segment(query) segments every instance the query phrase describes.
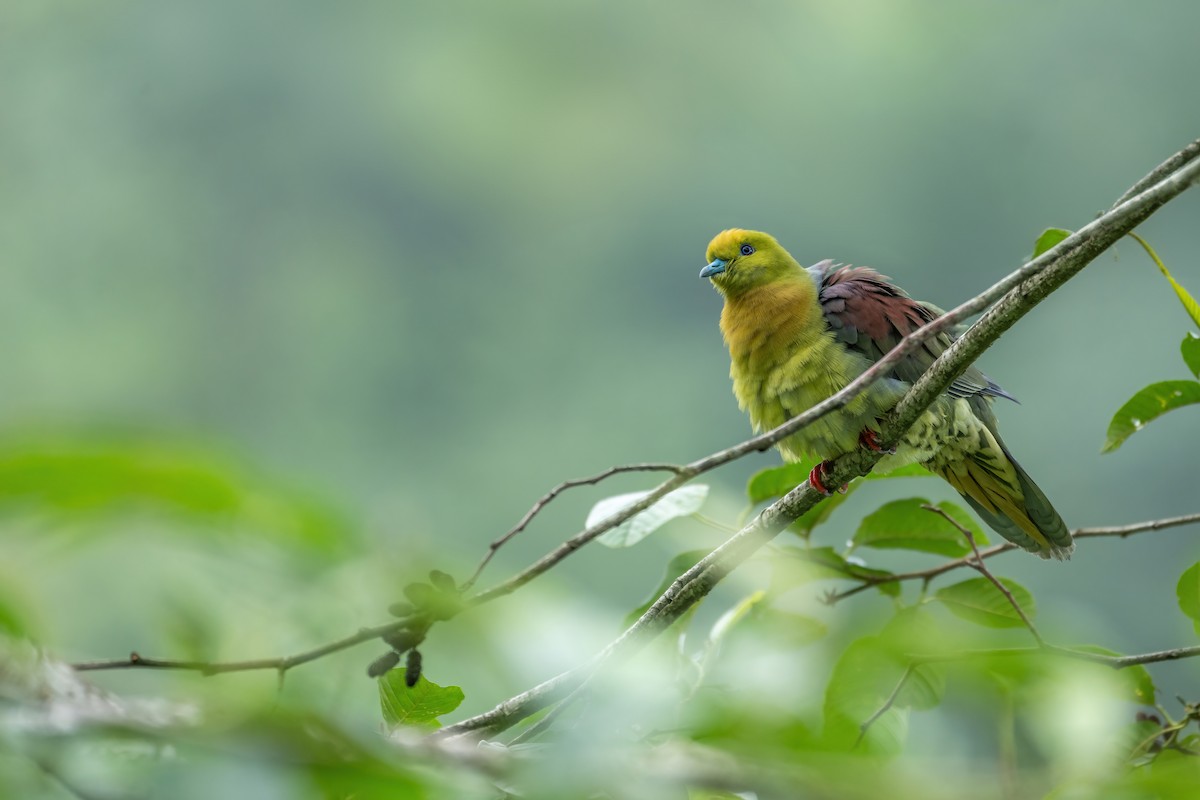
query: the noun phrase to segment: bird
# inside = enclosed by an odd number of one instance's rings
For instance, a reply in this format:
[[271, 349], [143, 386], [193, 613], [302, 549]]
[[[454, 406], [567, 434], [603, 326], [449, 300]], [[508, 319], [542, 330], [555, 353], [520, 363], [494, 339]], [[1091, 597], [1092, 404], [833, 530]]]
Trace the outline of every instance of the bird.
[[[724, 300], [719, 326], [730, 355], [734, 396], [757, 432], [771, 430], [839, 391], [898, 344], [905, 335], [942, 315], [937, 306], [916, 300], [874, 269], [824, 260], [805, 268], [768, 233], [734, 228], [718, 233], [709, 243], [700, 277], [709, 279]], [[890, 450], [882, 448], [881, 419], [957, 336], [943, 331], [897, 362], [892, 370], [843, 406], [784, 438], [776, 445], [787, 462], [808, 458], [829, 459], [860, 446], [886, 453], [875, 467], [883, 473], [916, 462], [948, 482], [993, 530], [1014, 544], [1043, 558], [1068, 559], [1074, 548], [1073, 537], [1047, 497], [1012, 456], [1001, 439], [992, 405], [997, 398], [1016, 399], [972, 365], [955, 379]], [[808, 483], [822, 494], [831, 494], [826, 485], [826, 460], [813, 467]]]

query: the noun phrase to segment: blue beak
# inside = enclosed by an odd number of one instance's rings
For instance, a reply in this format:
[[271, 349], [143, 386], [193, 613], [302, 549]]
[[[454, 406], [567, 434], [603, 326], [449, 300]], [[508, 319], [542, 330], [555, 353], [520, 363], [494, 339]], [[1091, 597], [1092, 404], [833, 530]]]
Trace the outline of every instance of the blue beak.
[[703, 268], [699, 274], [700, 278], [708, 278], [714, 275], [724, 272], [728, 263], [724, 260], [717, 258]]

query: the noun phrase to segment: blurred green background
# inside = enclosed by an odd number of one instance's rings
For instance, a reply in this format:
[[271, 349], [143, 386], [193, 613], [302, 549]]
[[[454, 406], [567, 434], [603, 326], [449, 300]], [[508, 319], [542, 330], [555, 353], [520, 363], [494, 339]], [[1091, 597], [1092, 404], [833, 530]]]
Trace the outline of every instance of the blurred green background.
[[[1075, 2], [632, 3], [157, 2], [9, 3], [0, 12], [0, 238], [1, 424], [11, 453], [100, 441], [201, 453], [262, 498], [281, 486], [324, 508], [317, 526], [220, 510], [181, 522], [125, 506], [104, 517], [49, 513], [10, 491], [0, 581], [38, 640], [65, 659], [144, 653], [244, 657], [292, 652], [379, 621], [404, 582], [436, 565], [464, 577], [492, 540], [552, 484], [621, 462], [690, 460], [743, 439], [749, 430], [730, 393], [715, 291], [697, 276], [709, 237], [732, 225], [771, 231], [805, 264], [827, 257], [877, 267], [918, 297], [949, 308], [1018, 267], [1045, 226], [1079, 227], [1200, 130], [1195, 84], [1200, 5], [1186, 0], [1130, 5]], [[1130, 242], [1100, 260], [1006, 335], [983, 359], [983, 368], [1024, 403], [999, 408], [1005, 439], [1072, 526], [1118, 524], [1196, 511], [1198, 416], [1184, 409], [1148, 427], [1112, 456], [1098, 454], [1111, 413], [1145, 383], [1186, 376], [1177, 348], [1189, 322], [1151, 262]], [[719, 542], [719, 533], [684, 527], [634, 551], [587, 549], [518, 596], [438, 630], [425, 655], [434, 680], [464, 685], [473, 712], [590, 654], [657, 582], [671, 552]], [[1035, 591], [1045, 630], [1130, 652], [1192, 643], [1191, 625], [1173, 611], [1178, 568], [1200, 557], [1194, 529], [1084, 544], [1067, 566], [1008, 555], [1003, 570]], [[595, 498], [650, 484], [632, 479], [563, 499], [499, 557], [482, 582], [497, 580], [577, 530]], [[1200, 194], [1189, 192], [1142, 228], [1181, 283], [1200, 293]], [[360, 676], [372, 653], [360, 649], [295, 678], [323, 688], [331, 708], [372, 710], [375, 689]], [[859, 512], [911, 492], [953, 497], [940, 483], [864, 489], [836, 517], [825, 544], [848, 539]], [[716, 473], [711, 516], [733, 522], [746, 475], [779, 459], [767, 453]], [[118, 675], [108, 684], [148, 691], [164, 677]], [[270, 676], [228, 677], [221, 687], [269, 685]], [[1164, 667], [1172, 681], [1195, 680], [1196, 666]], [[472, 664], [481, 641], [505, 657]], [[560, 602], [559, 615], [534, 614], [548, 596]]]

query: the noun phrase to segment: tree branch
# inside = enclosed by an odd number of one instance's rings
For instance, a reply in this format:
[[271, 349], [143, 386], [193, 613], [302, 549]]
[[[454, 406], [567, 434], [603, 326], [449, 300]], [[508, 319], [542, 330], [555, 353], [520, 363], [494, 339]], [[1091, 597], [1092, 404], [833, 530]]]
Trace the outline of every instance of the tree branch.
[[[374, 640], [405, 627], [405, 620], [362, 629], [354, 634], [316, 648], [289, 656], [222, 662], [209, 662], [147, 658], [133, 651], [127, 658], [78, 662], [71, 665], [77, 671], [94, 671], [120, 669], [169, 669], [198, 672], [206, 676], [234, 672], [272, 669], [283, 673], [292, 668], [364, 642]], [[1127, 525], [1076, 529], [1072, 534], [1074, 538], [1102, 537], [1115, 537], [1124, 538], [1142, 532], [1151, 532], [1193, 523], [1200, 522], [1200, 513]], [[943, 563], [926, 570], [861, 579], [863, 583], [846, 591], [830, 594], [829, 602], [835, 602], [883, 583], [928, 579], [967, 565], [968, 557]], [[1016, 549], [1011, 543], [1004, 543], [980, 551], [981, 559]]]
[[1187, 163], [1200, 156], [1200, 139], [1197, 139], [1164, 161], [1127, 191], [1114, 204], [1114, 208], [1136, 196], [1176, 172]]
[[[823, 416], [846, 405], [925, 340], [1000, 300], [938, 358], [901, 400], [884, 424], [883, 440], [894, 443], [947, 386], [1010, 326], [1117, 240], [1200, 177], [1200, 139], [1166, 161], [1128, 192], [1134, 195], [977, 296], [905, 337], [899, 345], [839, 392], [773, 430], [675, 469], [675, 474], [631, 506], [576, 534], [520, 573], [465, 600], [463, 608], [477, 606], [518, 589], [596, 537], [648, 507], [692, 478], [756, 451], [762, 451]], [[564, 673], [502, 703], [486, 713], [440, 730], [438, 736], [503, 729], [565, 695], [608, 659], [629, 653], [665, 629], [728, 574], [789, 524], [824, 498], [804, 484], [762, 511], [757, 518], [681, 576], [640, 619], [587, 664]], [[282, 676], [288, 669], [407, 627], [406, 619], [361, 630], [344, 638], [292, 656], [227, 662], [174, 661], [144, 658], [134, 652], [126, 659], [78, 663], [76, 669], [160, 668], [198, 671], [208, 674], [275, 668]], [[867, 473], [884, 454], [861, 449], [830, 461], [828, 478], [837, 486]], [[1000, 552], [993, 548], [980, 557]]]
[[131, 652], [127, 658], [73, 663], [71, 667], [77, 671], [90, 671], [145, 668], [150, 669], [167, 669], [199, 672], [204, 675], [212, 675], [234, 672], [272, 669], [278, 671], [281, 678], [290, 669], [361, 643], [377, 639], [407, 626], [407, 622], [403, 620], [372, 627], [360, 629], [357, 633], [312, 649], [290, 656], [222, 662], [210, 662], [183, 660], [167, 660], [143, 657], [138, 652]]
[[[1087, 225], [973, 299], [904, 338], [897, 347], [840, 392], [770, 432], [687, 466], [704, 468], [713, 458], [724, 464], [731, 453], [764, 448], [839, 407], [883, 374], [899, 355], [923, 340], [940, 323], [965, 317], [999, 297], [998, 303], [945, 351], [903, 397], [884, 423], [884, 444], [894, 443], [945, 388], [1009, 327], [1126, 233], [1200, 178], [1199, 148], [1179, 169]], [[666, 628], [730, 572], [787, 525], [824, 498], [804, 483], [766, 509], [752, 522], [678, 578], [636, 622], [585, 666], [562, 674], [485, 712], [432, 734], [443, 737], [475, 733], [484, 735], [502, 730], [553, 701], [610, 659], [631, 651]], [[885, 453], [862, 449], [833, 459], [827, 472], [831, 485], [841, 485], [867, 473]], [[539, 563], [509, 581], [521, 585], [550, 567]], [[588, 530], [572, 538], [572, 551], [601, 532]], [[513, 590], [502, 584], [484, 595]]]
[[[973, 555], [945, 562], [928, 569], [895, 574], [857, 578], [862, 584], [840, 592], [831, 592], [825, 600], [831, 604], [881, 584], [917, 580], [929, 581], [947, 572], [970, 565]], [[1138, 533], [1155, 531], [1200, 522], [1200, 513], [1192, 514], [1125, 525], [1076, 529], [1072, 533], [1073, 539], [1112, 537], [1125, 538]], [[1009, 541], [979, 551], [979, 559], [986, 559], [998, 554], [1020, 549]]]
[[949, 513], [939, 507], [928, 504], [921, 506], [926, 510], [941, 516], [950, 524], [959, 530], [966, 539], [972, 551], [972, 555], [968, 557], [967, 565], [977, 571], [993, 584], [997, 589], [1007, 600], [1039, 646], [1045, 646], [1045, 642], [1034, 624], [1008, 588], [988, 570], [981, 556], [974, 537], [971, 531], [952, 517]]
[[[1140, 181], [1112, 209], [978, 295], [904, 337], [894, 349], [835, 394], [770, 431], [686, 465], [640, 501], [572, 537], [517, 575], [467, 600], [473, 606], [512, 592], [546, 571], [591, 540], [633, 516], [694, 477], [756, 451], [763, 451], [814, 421], [847, 405], [853, 398], [893, 370], [894, 365], [921, 346], [923, 342], [996, 303], [973, 327], [981, 330], [971, 337], [964, 335], [951, 345], [904, 397], [889, 416], [882, 433], [885, 445], [894, 444], [939, 394], [1013, 324], [1107, 248], [1200, 178], [1200, 140], [1195, 140]], [[837, 461], [845, 470], [829, 472], [832, 485], [841, 485], [868, 472], [879, 456], [869, 460]]]
[[684, 469], [677, 464], [655, 463], [634, 464], [614, 466], [594, 475], [583, 478], [566, 480], [558, 484], [536, 501], [526, 514], [506, 533], [489, 544], [488, 550], [472, 575], [461, 587], [462, 591], [466, 591], [473, 587], [482, 572], [500, 548], [526, 528], [537, 514], [560, 494], [568, 489], [588, 485], [594, 485], [614, 475], [633, 472], [668, 471], [678, 474]]

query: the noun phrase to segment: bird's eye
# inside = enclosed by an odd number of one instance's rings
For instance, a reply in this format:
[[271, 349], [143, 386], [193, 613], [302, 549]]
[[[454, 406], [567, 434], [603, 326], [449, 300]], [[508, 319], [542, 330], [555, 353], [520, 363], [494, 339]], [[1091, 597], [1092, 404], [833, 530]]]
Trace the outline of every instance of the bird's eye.
[[743, 256], [748, 256], [755, 252], [755, 248], [749, 244], [743, 244], [740, 249], [740, 254]]

